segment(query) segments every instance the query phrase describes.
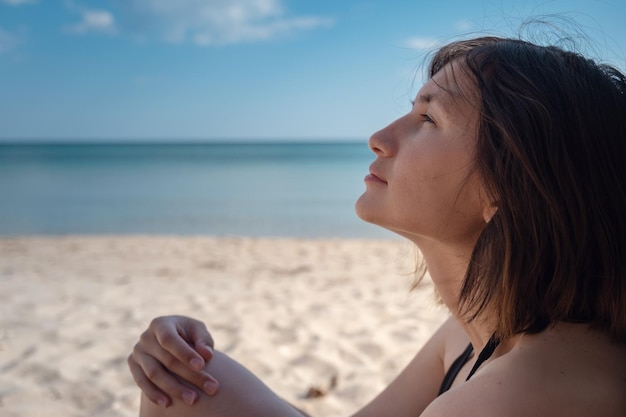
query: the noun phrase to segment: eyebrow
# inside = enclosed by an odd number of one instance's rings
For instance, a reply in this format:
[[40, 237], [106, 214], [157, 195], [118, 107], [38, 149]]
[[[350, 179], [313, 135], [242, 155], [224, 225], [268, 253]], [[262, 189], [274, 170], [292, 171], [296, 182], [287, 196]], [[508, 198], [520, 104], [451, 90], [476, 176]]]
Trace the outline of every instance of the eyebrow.
[[416, 98], [419, 103], [431, 104], [432, 103], [437, 105], [441, 107], [446, 114], [450, 115], [450, 104], [451, 106], [450, 100], [442, 98], [443, 94], [440, 92], [435, 93], [431, 93], [421, 94]]

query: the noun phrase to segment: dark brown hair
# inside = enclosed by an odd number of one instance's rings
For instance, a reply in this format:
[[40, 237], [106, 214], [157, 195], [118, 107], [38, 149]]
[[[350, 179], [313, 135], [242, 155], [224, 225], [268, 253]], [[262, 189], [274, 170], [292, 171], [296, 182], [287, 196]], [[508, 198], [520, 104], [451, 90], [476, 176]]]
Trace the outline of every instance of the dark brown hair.
[[496, 322], [495, 332], [502, 338], [516, 334], [538, 332], [559, 321], [587, 323], [610, 334], [615, 341], [626, 342], [626, 77], [613, 67], [597, 63], [578, 54], [550, 46], [541, 46], [515, 39], [484, 37], [449, 44], [438, 51], [431, 62], [429, 73], [431, 77], [454, 60], [474, 81], [479, 99], [479, 119], [475, 167], [498, 210], [481, 234], [475, 246], [460, 296], [460, 302], [465, 319], [472, 320], [485, 313]]

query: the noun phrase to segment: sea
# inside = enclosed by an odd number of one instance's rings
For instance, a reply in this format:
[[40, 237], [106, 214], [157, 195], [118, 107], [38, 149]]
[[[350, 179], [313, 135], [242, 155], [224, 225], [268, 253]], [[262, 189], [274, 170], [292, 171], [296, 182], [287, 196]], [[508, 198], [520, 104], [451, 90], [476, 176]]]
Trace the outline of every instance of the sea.
[[319, 238], [391, 238], [392, 233], [360, 220], [354, 212], [354, 202], [365, 189], [363, 179], [374, 156], [365, 142], [326, 142], [174, 143], [0, 143], [0, 236], [46, 235], [192, 235]]

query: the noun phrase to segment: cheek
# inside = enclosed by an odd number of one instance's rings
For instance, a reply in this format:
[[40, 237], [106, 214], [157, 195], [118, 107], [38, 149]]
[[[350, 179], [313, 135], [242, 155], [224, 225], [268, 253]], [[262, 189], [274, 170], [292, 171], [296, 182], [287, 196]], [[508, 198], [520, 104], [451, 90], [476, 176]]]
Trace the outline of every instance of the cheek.
[[415, 162], [411, 168], [404, 171], [402, 176], [395, 177], [395, 181], [389, 185], [389, 201], [395, 221], [403, 224], [407, 231], [432, 235], [450, 236], [457, 233], [466, 234], [480, 225], [482, 217], [479, 194], [475, 182], [467, 177], [469, 164], [466, 157], [453, 158], [449, 156], [445, 158], [414, 159]]
[[393, 176], [393, 180], [390, 184], [390, 192], [397, 199], [399, 203], [405, 202], [407, 207], [411, 207], [411, 202], [429, 201], [436, 203], [441, 194], [445, 194], [447, 189], [450, 188], [449, 184], [452, 180], [450, 173], [449, 165], [445, 160], [444, 155], [431, 152], [416, 152], [410, 157], [399, 161], [394, 167]]

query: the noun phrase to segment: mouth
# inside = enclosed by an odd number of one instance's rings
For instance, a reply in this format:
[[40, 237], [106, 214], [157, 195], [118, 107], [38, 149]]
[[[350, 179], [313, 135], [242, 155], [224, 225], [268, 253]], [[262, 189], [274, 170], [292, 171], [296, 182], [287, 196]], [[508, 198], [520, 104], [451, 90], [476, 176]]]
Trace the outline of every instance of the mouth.
[[370, 167], [370, 172], [364, 179], [365, 182], [370, 182], [387, 184], [387, 181], [386, 181], [378, 175], [372, 170], [372, 167]]

